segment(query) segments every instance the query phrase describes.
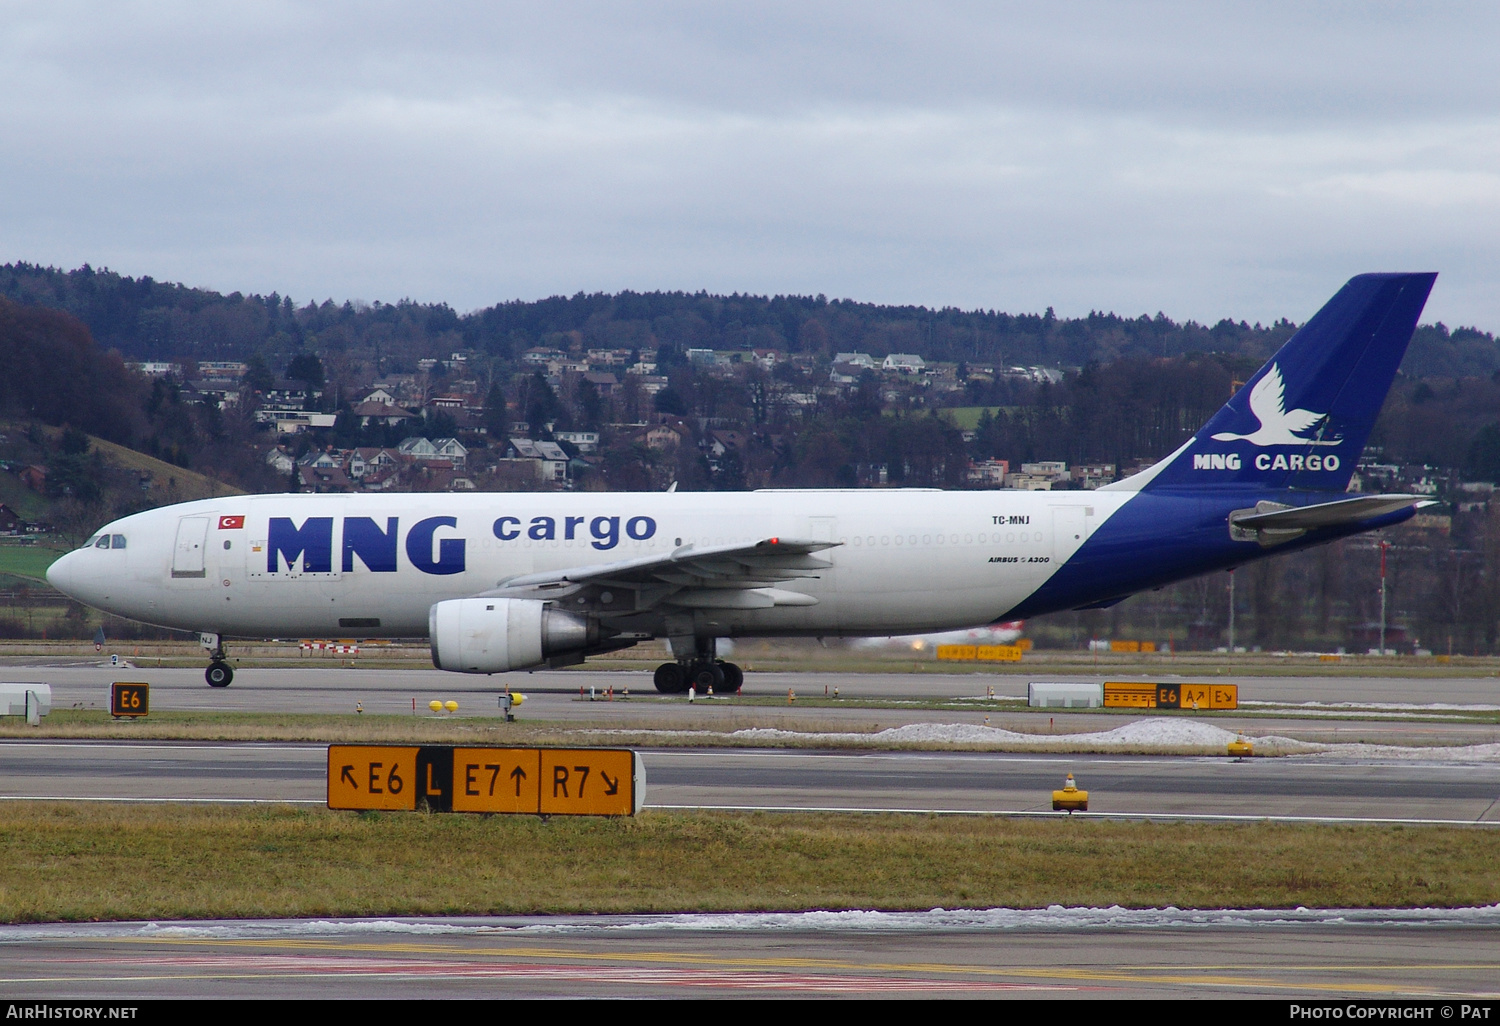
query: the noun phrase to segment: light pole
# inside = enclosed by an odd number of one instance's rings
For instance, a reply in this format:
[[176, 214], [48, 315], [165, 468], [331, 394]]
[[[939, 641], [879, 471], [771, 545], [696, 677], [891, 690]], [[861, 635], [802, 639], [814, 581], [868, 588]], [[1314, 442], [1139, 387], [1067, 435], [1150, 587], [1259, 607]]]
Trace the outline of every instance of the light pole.
[[1381, 540], [1379, 545], [1380, 553], [1380, 620], [1379, 653], [1382, 657], [1386, 655], [1387, 597], [1387, 551], [1390, 546], [1389, 541]]
[[1233, 655], [1235, 651], [1235, 603], [1234, 568], [1227, 570], [1229, 576], [1228, 589], [1228, 646], [1229, 654]]

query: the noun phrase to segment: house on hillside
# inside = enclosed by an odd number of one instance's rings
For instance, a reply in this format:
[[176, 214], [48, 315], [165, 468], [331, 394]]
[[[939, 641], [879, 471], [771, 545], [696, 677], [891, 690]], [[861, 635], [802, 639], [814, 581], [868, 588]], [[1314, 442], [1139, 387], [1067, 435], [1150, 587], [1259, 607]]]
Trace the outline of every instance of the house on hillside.
[[345, 468], [350, 477], [361, 481], [369, 474], [398, 468], [401, 461], [389, 449], [372, 447], [361, 447], [351, 451]]
[[866, 369], [857, 364], [844, 362], [835, 362], [830, 369], [829, 380], [831, 384], [845, 386], [857, 383], [862, 372]]
[[906, 374], [921, 374], [927, 365], [920, 355], [899, 353], [892, 353], [887, 356], [882, 364], [882, 370], [889, 372], [894, 372]]
[[600, 433], [596, 431], [560, 431], [554, 433], [554, 438], [560, 442], [566, 442], [576, 447], [580, 453], [591, 453], [597, 450], [600, 440]]
[[431, 443], [440, 458], [449, 460], [454, 468], [462, 469], [467, 465], [468, 449], [455, 438], [438, 438]]
[[394, 490], [399, 482], [401, 468], [397, 466], [383, 466], [376, 468], [367, 466], [364, 472], [358, 479], [359, 487], [365, 491], [385, 491]]
[[313, 450], [305, 454], [297, 461], [300, 466], [321, 470], [342, 469], [344, 461], [340, 456], [331, 451], [319, 451]]
[[270, 446], [265, 451], [263, 457], [264, 462], [282, 475], [289, 474], [295, 464], [293, 457], [280, 446]]
[[707, 446], [709, 453], [716, 458], [724, 456], [729, 451], [743, 449], [746, 439], [743, 433], [737, 430], [717, 429], [710, 431]]
[[397, 405], [393, 392], [383, 387], [374, 387], [360, 400], [360, 404], [369, 403], [379, 403], [383, 405]]
[[612, 397], [619, 391], [619, 382], [615, 374], [611, 372], [590, 372], [583, 375], [583, 378], [594, 386], [598, 394], [602, 397]]
[[46, 468], [38, 465], [28, 465], [18, 472], [17, 477], [32, 491], [45, 494], [47, 473]]
[[404, 440], [398, 445], [397, 450], [399, 455], [411, 460], [429, 460], [441, 458], [436, 448], [431, 441], [424, 437], [411, 437]]
[[12, 535], [25, 533], [26, 523], [17, 513], [6, 504], [0, 503], [0, 534]]
[[371, 400], [367, 400], [353, 407], [351, 412], [358, 420], [361, 427], [369, 427], [372, 423], [393, 427], [413, 418], [413, 414], [393, 402], [387, 403]]
[[524, 352], [521, 359], [524, 364], [535, 366], [545, 366], [550, 363], [567, 359], [567, 354], [558, 349], [547, 347], [535, 347]]
[[634, 441], [647, 447], [659, 450], [675, 449], [685, 442], [692, 442], [692, 431], [680, 420], [655, 425], [635, 436]]
[[506, 460], [523, 459], [540, 461], [537, 476], [540, 481], [557, 483], [566, 481], [569, 458], [564, 450], [554, 442], [546, 441], [533, 441], [529, 439], [511, 438], [507, 443]]
[[982, 488], [1000, 488], [1004, 486], [1006, 479], [1009, 474], [1009, 461], [1004, 460], [991, 459], [973, 462], [967, 472], [967, 482]]
[[300, 491], [313, 493], [346, 492], [354, 490], [353, 483], [341, 468], [337, 466], [329, 468], [310, 465], [303, 465], [298, 468]]

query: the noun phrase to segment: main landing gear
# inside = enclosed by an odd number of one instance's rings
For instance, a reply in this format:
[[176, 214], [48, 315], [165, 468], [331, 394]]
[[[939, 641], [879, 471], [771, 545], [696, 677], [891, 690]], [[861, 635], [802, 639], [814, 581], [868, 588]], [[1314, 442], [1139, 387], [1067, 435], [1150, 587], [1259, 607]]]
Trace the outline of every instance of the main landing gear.
[[684, 693], [693, 687], [699, 695], [706, 694], [711, 688], [715, 694], [737, 693], [743, 684], [744, 676], [742, 669], [733, 663], [715, 660], [704, 662], [697, 661], [688, 663], [671, 662], [658, 665], [654, 675], [654, 684], [658, 691], [665, 694]]
[[682, 639], [672, 638], [672, 650], [678, 661], [661, 664], [654, 673], [654, 684], [658, 691], [665, 694], [684, 694], [692, 687], [700, 696], [712, 690], [716, 694], [737, 693], [743, 684], [744, 673], [737, 665], [717, 659], [715, 655], [715, 639]]
[[216, 688], [228, 687], [234, 678], [234, 667], [229, 663], [220, 638], [219, 634], [200, 634], [200, 642], [210, 653], [211, 661], [205, 672], [205, 679], [209, 686]]

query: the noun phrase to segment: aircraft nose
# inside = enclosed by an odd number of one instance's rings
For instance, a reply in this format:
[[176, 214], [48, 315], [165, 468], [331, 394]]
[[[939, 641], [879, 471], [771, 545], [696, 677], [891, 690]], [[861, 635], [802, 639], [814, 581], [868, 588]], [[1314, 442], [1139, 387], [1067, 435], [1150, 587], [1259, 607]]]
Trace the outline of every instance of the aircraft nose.
[[49, 584], [59, 591], [72, 596], [75, 590], [77, 575], [77, 552], [71, 552], [65, 554], [55, 561], [47, 568], [45, 575]]

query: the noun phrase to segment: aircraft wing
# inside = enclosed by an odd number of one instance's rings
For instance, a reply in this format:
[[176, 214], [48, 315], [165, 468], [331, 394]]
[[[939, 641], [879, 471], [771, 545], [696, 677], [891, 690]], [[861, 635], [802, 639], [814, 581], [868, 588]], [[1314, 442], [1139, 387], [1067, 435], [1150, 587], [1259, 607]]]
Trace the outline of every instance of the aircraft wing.
[[779, 605], [814, 605], [814, 597], [773, 587], [792, 579], [816, 577], [832, 564], [814, 554], [838, 545], [834, 542], [773, 537], [752, 543], [706, 547], [684, 546], [663, 554], [519, 576], [502, 581], [496, 589], [482, 593], [483, 597], [569, 599], [569, 607], [625, 615], [665, 605], [692, 608], [766, 608]]
[[1232, 523], [1235, 527], [1274, 531], [1289, 530], [1305, 530], [1350, 524], [1395, 512], [1407, 507], [1431, 505], [1434, 500], [1418, 495], [1391, 494], [1358, 496], [1309, 506], [1288, 508], [1233, 517]]

